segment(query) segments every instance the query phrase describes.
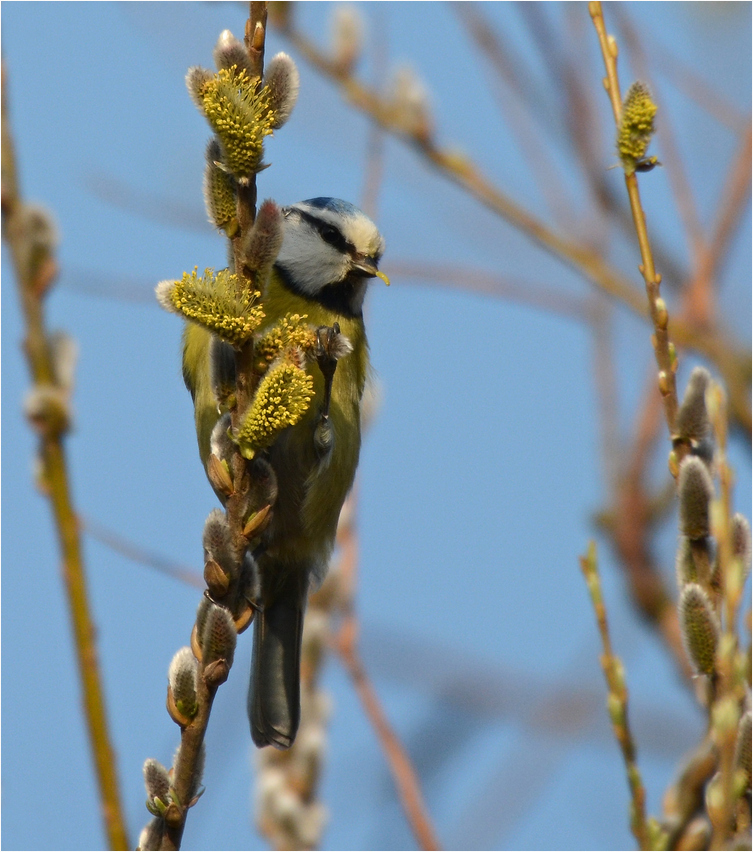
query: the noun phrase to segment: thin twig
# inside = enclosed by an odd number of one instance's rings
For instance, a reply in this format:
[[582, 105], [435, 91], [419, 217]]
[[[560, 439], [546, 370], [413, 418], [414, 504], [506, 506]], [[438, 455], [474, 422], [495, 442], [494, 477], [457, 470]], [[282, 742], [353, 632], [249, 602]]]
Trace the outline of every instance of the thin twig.
[[542, 135], [533, 123], [533, 116], [521, 85], [521, 77], [509, 53], [500, 43], [498, 34], [492, 31], [488, 23], [471, 3], [452, 3], [453, 7], [460, 21], [464, 24], [479, 50], [487, 59], [496, 73], [495, 79], [491, 80], [493, 93], [506, 125], [516, 139], [519, 150], [524, 152], [530, 166], [530, 172], [557, 223], [565, 227], [572, 227], [572, 212], [574, 206], [554, 162], [547, 154]]
[[148, 567], [187, 585], [204, 590], [206, 586], [202, 576], [191, 568], [164, 557], [160, 554], [141, 547], [128, 539], [91, 518], [79, 518], [79, 526], [87, 534], [115, 552], [134, 562]]
[[[111, 849], [130, 849], [121, 802], [114, 751], [111, 744], [95, 639], [96, 630], [90, 614], [84, 564], [77, 520], [70, 491], [64, 442], [68, 426], [50, 419], [35, 422], [39, 432], [44, 481], [55, 519], [62, 556], [63, 575], [74, 634], [74, 641], [83, 692], [83, 701], [90, 743], [94, 759], [106, 832]], [[8, 120], [5, 84], [5, 70], [3, 66], [2, 79], [2, 195], [3, 235], [11, 250], [26, 326], [25, 352], [35, 388], [59, 388], [44, 319], [44, 295], [58, 272], [51, 254], [41, 264], [33, 265], [28, 261], [35, 247], [30, 244], [25, 214], [27, 210], [20, 195], [15, 165], [15, 153]]]
[[613, 8], [616, 21], [626, 45], [630, 52], [638, 77], [650, 85], [654, 102], [658, 105], [663, 118], [657, 128], [657, 136], [661, 145], [663, 162], [675, 200], [676, 208], [681, 216], [696, 266], [705, 246], [705, 238], [697, 208], [671, 123], [662, 107], [661, 100], [649, 73], [647, 58], [635, 28], [619, 6]]
[[738, 152], [729, 169], [719, 202], [712, 232], [704, 248], [687, 289], [687, 310], [692, 320], [699, 324], [707, 324], [713, 321], [713, 296], [721, 262], [725, 258], [730, 241], [741, 221], [751, 190], [751, 129], [749, 125], [740, 142]]
[[589, 544], [588, 554], [580, 559], [581, 568], [584, 574], [596, 616], [603, 649], [603, 653], [600, 660], [609, 691], [608, 706], [615, 736], [620, 746], [624, 760], [632, 802], [631, 817], [631, 828], [642, 850], [651, 848], [646, 817], [645, 803], [646, 793], [636, 761], [636, 750], [628, 720], [628, 693], [624, 678], [624, 671], [621, 661], [614, 655], [609, 635], [606, 613], [599, 578], [595, 542]]
[[396, 259], [389, 261], [386, 267], [391, 277], [424, 281], [457, 288], [467, 292], [472, 292], [499, 297], [582, 322], [589, 317], [590, 309], [586, 299], [527, 279], [510, 279], [475, 268], [457, 264], [441, 264], [425, 261]]
[[[675, 421], [678, 405], [675, 373], [677, 365], [677, 356], [670, 351], [667, 310], [660, 298], [660, 287], [661, 277], [656, 271], [638, 185], [637, 174], [634, 170], [631, 174], [625, 173], [625, 182], [639, 245], [642, 262], [640, 269], [644, 279], [649, 307], [649, 312], [654, 329], [653, 344], [659, 372], [659, 384], [663, 399], [666, 420], [671, 436], [675, 431]], [[589, 11], [596, 29], [607, 74], [604, 84], [612, 106], [616, 126], [619, 127], [622, 116], [622, 101], [617, 70], [617, 44], [614, 38], [607, 33], [600, 2], [589, 2]], [[687, 448], [678, 447], [678, 464]]]
[[389, 722], [363, 665], [357, 647], [357, 620], [352, 610], [346, 615], [337, 637], [335, 647], [352, 680], [363, 707], [379, 740], [392, 774], [405, 814], [422, 849], [429, 850], [440, 849], [421, 791], [419, 781], [412, 763]]

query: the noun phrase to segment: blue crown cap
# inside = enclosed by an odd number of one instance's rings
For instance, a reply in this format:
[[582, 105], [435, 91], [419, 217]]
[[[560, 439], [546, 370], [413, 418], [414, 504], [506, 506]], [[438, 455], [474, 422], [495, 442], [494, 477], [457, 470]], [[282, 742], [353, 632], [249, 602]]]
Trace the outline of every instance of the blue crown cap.
[[306, 199], [303, 203], [319, 209], [328, 210], [340, 215], [347, 216], [363, 215], [359, 209], [351, 203], [340, 199], [329, 197], [318, 197], [311, 199]]

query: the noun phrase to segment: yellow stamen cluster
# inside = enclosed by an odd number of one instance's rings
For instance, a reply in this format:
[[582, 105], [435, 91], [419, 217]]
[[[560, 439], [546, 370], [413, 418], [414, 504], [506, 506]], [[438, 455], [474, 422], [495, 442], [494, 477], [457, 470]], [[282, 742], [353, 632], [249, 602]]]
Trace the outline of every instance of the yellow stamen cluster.
[[251, 459], [256, 451], [272, 444], [277, 437], [284, 429], [297, 423], [307, 410], [314, 393], [313, 378], [298, 366], [288, 360], [281, 360], [277, 365], [270, 368], [259, 384], [252, 403], [235, 438], [244, 457]]
[[259, 301], [261, 293], [249, 289], [243, 281], [227, 270], [222, 270], [215, 275], [213, 269], [207, 269], [200, 278], [195, 268], [191, 274], [185, 273], [180, 281], [175, 281], [166, 296], [174, 309], [185, 317], [209, 329], [224, 341], [234, 346], [240, 346], [249, 340], [265, 316]]
[[219, 139], [222, 148], [224, 165], [237, 179], [248, 179], [259, 170], [263, 154], [263, 138], [272, 133], [274, 117], [270, 112], [267, 93], [263, 89], [257, 93], [255, 84], [244, 70], [238, 71], [235, 65], [228, 69], [223, 68], [201, 85], [197, 94], [207, 119]]
[[622, 117], [618, 133], [617, 146], [619, 155], [626, 173], [629, 175], [635, 172], [637, 162], [643, 159], [654, 132], [654, 118], [658, 108], [651, 98], [649, 90], [645, 84], [639, 81], [632, 84], [627, 93], [623, 106]]
[[261, 374], [265, 372], [271, 363], [277, 359], [283, 352], [292, 348], [302, 349], [306, 353], [313, 351], [316, 341], [316, 336], [312, 326], [307, 323], [307, 315], [287, 314], [277, 324], [258, 339], [255, 344], [256, 370]]

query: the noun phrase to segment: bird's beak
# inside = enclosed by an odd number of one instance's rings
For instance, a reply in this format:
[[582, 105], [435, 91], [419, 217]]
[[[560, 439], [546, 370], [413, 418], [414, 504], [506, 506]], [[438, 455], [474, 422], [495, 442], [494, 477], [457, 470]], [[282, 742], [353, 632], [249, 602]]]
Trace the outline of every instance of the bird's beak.
[[375, 263], [372, 258], [364, 257], [353, 261], [352, 269], [368, 277], [377, 277], [383, 280], [388, 287], [391, 284], [386, 274], [378, 270]]

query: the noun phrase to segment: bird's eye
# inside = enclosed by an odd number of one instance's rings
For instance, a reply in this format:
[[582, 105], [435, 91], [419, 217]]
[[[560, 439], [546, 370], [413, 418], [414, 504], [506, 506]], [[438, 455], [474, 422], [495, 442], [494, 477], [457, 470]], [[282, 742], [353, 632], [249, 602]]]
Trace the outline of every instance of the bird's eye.
[[323, 226], [320, 231], [320, 234], [323, 240], [331, 245], [338, 247], [342, 241], [342, 237], [339, 231], [335, 228], [331, 226]]

